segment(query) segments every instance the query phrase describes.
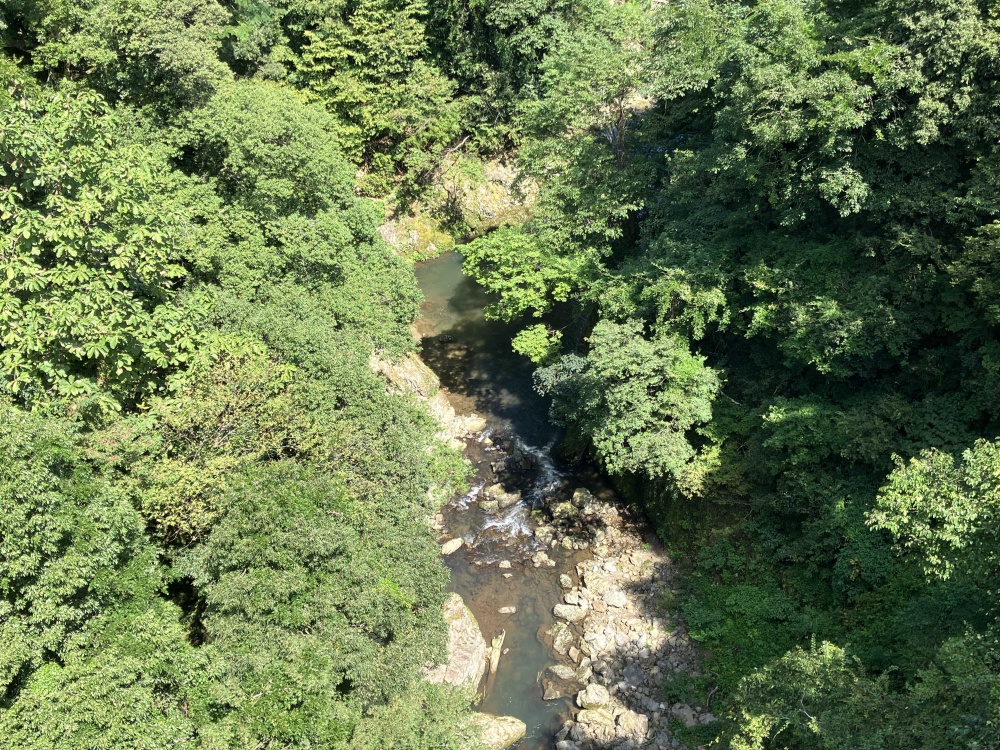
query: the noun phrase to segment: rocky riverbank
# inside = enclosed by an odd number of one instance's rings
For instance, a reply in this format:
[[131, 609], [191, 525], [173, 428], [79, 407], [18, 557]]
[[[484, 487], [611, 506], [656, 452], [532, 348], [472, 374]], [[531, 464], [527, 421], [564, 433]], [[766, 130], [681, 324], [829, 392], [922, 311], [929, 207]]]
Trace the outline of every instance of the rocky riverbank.
[[[552, 661], [540, 671], [538, 689], [543, 701], [572, 698], [569, 714], [553, 741], [557, 750], [630, 750], [636, 748], [674, 749], [684, 747], [675, 730], [714, 722], [707, 693], [702, 703], [668, 701], [664, 682], [691, 684], [701, 675], [699, 655], [683, 623], [670, 611], [680, 572], [642, 518], [616, 503], [597, 498], [589, 489], [562, 487], [536, 507], [533, 545], [520, 547], [533, 553], [518, 565], [503, 559], [496, 564], [506, 578], [526, 574], [522, 567], [555, 568], [562, 591], [561, 601], [550, 602], [556, 623], [540, 628], [536, 636], [549, 650]], [[500, 514], [525, 499], [517, 488], [520, 474], [531, 470], [530, 457], [500, 441], [491, 450], [491, 480], [470, 498], [489, 513]], [[577, 552], [575, 566], [559, 569], [569, 552]], [[442, 551], [454, 551], [446, 540]]]
[[665, 701], [664, 681], [697, 677], [700, 673], [699, 656], [683, 625], [668, 612], [679, 574], [671, 559], [641, 520], [615, 505], [599, 501], [587, 489], [577, 489], [570, 500], [555, 501], [547, 507], [552, 520], [537, 527], [535, 534], [553, 546], [589, 549], [593, 556], [560, 576], [564, 599], [552, 608], [559, 622], [538, 635], [550, 647], [555, 663], [548, 667], [541, 683], [546, 696], [552, 698], [574, 691], [574, 713], [555, 737], [557, 750], [656, 748], [682, 748], [671, 726], [707, 724], [716, 720], [706, 706]]
[[[563, 750], [615, 750], [683, 748], [675, 730], [713, 722], [709, 695], [699, 696], [702, 703], [669, 701], [664, 682], [690, 683], [701, 674], [699, 656], [683, 624], [672, 615], [670, 605], [680, 573], [642, 519], [607, 496], [597, 497], [588, 489], [546, 474], [539, 450], [526, 447], [511, 436], [489, 435], [485, 421], [474, 414], [457, 414], [429, 368], [415, 356], [393, 365], [373, 357], [371, 366], [387, 378], [391, 390], [411, 393], [426, 402], [441, 424], [441, 438], [464, 448], [478, 468], [476, 488], [430, 522], [441, 535], [442, 553], [479, 568], [496, 568], [502, 582], [497, 595], [473, 596], [480, 601], [478, 614], [486, 618], [492, 634], [498, 618], [516, 614], [523, 603], [515, 598], [495, 602], [506, 586], [535, 575], [558, 576], [561, 600], [553, 581], [548, 622], [535, 635], [548, 651], [551, 662], [538, 665], [537, 698], [563, 710], [564, 722], [547, 746]], [[481, 686], [491, 652], [475, 618], [458, 596], [445, 607], [449, 622], [451, 659], [431, 679]], [[502, 748], [524, 733], [524, 725], [514, 718], [485, 716], [482, 727], [491, 747]], [[460, 535], [449, 525], [473, 506], [488, 519], [483, 533]], [[521, 525], [518, 538], [496, 537], [515, 512], [529, 520], [526, 539]]]

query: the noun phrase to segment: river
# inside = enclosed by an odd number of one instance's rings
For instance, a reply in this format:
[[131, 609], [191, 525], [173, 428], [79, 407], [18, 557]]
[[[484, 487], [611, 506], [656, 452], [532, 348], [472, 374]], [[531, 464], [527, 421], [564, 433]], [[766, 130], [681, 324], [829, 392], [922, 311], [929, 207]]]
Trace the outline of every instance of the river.
[[[453, 590], [460, 594], [475, 616], [487, 641], [505, 631], [504, 652], [494, 679], [488, 682], [482, 711], [515, 716], [527, 724], [526, 738], [516, 745], [517, 750], [549, 750], [555, 734], [569, 716], [570, 698], [542, 700], [541, 674], [554, 660], [536, 635], [553, 624], [552, 606], [561, 602], [560, 574], [568, 574], [576, 581], [576, 566], [588, 553], [541, 546], [535, 539], [532, 512], [547, 496], [569, 497], [575, 488], [588, 487], [601, 499], [611, 499], [610, 492], [593, 472], [569, 469], [555, 461], [550, 450], [560, 435], [547, 419], [548, 403], [532, 389], [532, 363], [512, 351], [510, 342], [519, 325], [486, 320], [482, 309], [491, 300], [482, 288], [462, 273], [460, 254], [450, 252], [416, 266], [416, 276], [425, 297], [417, 327], [423, 343], [422, 359], [438, 374], [443, 390], [459, 414], [478, 413], [489, 425], [481, 440], [471, 441], [466, 453], [477, 469], [471, 492], [455, 499], [442, 511], [448, 533], [466, 539], [466, 548], [448, 558]], [[508, 490], [519, 490], [523, 499], [503, 512], [487, 514], [480, 506], [482, 488], [502, 480]], [[536, 566], [531, 560], [542, 548], [555, 564]], [[500, 614], [500, 608], [516, 607], [514, 614]]]

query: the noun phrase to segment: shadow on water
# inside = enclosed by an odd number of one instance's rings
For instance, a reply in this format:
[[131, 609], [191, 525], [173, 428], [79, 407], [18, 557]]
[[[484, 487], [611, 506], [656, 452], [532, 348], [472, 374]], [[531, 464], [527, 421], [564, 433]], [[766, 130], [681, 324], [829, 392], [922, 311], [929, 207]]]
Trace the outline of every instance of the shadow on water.
[[534, 391], [532, 381], [533, 365], [525, 358], [512, 351], [511, 340], [524, 324], [487, 320], [482, 310], [494, 300], [474, 281], [462, 273], [460, 254], [449, 252], [436, 259], [416, 266], [416, 275], [425, 297], [417, 327], [422, 337], [422, 358], [438, 375], [453, 404], [459, 412], [477, 412], [487, 419], [495, 432], [510, 431], [531, 445], [544, 446], [556, 439], [557, 431], [547, 420], [548, 402]]

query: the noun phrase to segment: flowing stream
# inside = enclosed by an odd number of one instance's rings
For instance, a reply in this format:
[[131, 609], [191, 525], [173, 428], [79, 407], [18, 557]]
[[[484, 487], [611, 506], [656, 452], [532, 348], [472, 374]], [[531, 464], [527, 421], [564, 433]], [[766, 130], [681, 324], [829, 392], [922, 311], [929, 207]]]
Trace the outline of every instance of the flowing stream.
[[[560, 467], [550, 453], [559, 433], [547, 420], [548, 403], [532, 389], [532, 364], [512, 351], [510, 342], [519, 325], [486, 320], [482, 309], [491, 300], [482, 288], [462, 273], [460, 255], [450, 252], [416, 267], [417, 278], [425, 297], [417, 327], [423, 341], [422, 358], [437, 374], [450, 401], [460, 415], [475, 412], [487, 420], [488, 427], [479, 441], [471, 441], [466, 453], [478, 471], [469, 494], [454, 499], [443, 511], [447, 531], [468, 541], [465, 549], [446, 558], [452, 573], [452, 586], [473, 612], [487, 641], [505, 632], [504, 651], [495, 677], [487, 679], [482, 711], [515, 716], [527, 724], [527, 734], [516, 750], [549, 750], [553, 737], [569, 714], [569, 698], [543, 701], [539, 675], [554, 661], [536, 635], [553, 624], [552, 607], [561, 601], [560, 574], [565, 573], [576, 579], [575, 566], [587, 554], [544, 547], [535, 541], [532, 512], [545, 497], [570, 495], [575, 488], [586, 486], [598, 496], [609, 500], [611, 494], [595, 475]], [[498, 513], [486, 513], [480, 506], [483, 488], [502, 480], [507, 489], [521, 491], [521, 501]], [[543, 549], [555, 564], [536, 567], [531, 558]], [[500, 614], [500, 608], [516, 607], [514, 614]]]

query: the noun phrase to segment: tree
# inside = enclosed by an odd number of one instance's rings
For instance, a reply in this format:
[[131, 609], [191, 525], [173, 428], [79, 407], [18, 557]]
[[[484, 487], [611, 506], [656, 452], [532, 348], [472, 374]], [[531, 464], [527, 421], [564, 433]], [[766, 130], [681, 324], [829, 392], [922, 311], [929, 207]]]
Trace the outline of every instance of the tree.
[[808, 650], [795, 649], [764, 669], [747, 678], [741, 686], [736, 704], [740, 706], [734, 734], [727, 739], [734, 750], [804, 750], [810, 748], [837, 750], [850, 747], [862, 750], [881, 750], [896, 746], [891, 739], [895, 729], [895, 707], [887, 692], [885, 679], [869, 679], [844, 650], [827, 641]]
[[367, 508], [350, 500], [342, 483], [287, 462], [249, 469], [231, 478], [219, 504], [223, 513], [204, 542], [181, 555], [175, 569], [203, 593], [205, 633], [244, 697], [252, 696], [232, 725], [245, 742], [321, 743], [340, 747], [351, 735], [362, 710], [412, 689], [422, 664], [442, 656], [443, 644], [440, 609], [446, 578], [431, 539], [414, 534], [418, 525], [397, 519], [376, 519]]
[[980, 440], [957, 461], [952, 455], [930, 449], [906, 463], [897, 457], [897, 466], [880, 492], [875, 507], [869, 515], [869, 523], [873, 528], [889, 532], [903, 554], [913, 554], [919, 558], [927, 576], [946, 580], [957, 571], [972, 575], [986, 583], [994, 577], [1000, 556], [1000, 539], [997, 532], [997, 515], [1000, 511], [1000, 450], [995, 443]]
[[160, 210], [165, 195], [173, 190], [173, 180], [161, 152], [118, 140], [114, 118], [93, 92], [66, 92], [11, 102], [0, 113], [0, 226], [3, 232], [0, 315], [4, 331], [0, 344], [0, 362], [7, 391], [30, 405], [60, 399], [73, 404], [75, 409], [101, 411], [133, 406], [160, 391], [168, 374], [182, 367], [200, 340], [199, 327], [207, 309], [198, 297], [182, 294], [187, 273], [177, 249], [185, 220], [183, 213]]
[[693, 355], [677, 338], [662, 336], [649, 340], [643, 336], [642, 324], [635, 320], [621, 325], [602, 321], [595, 328], [589, 340], [590, 352], [586, 359], [573, 355], [564, 356], [557, 364], [539, 371], [537, 381], [541, 392], [554, 395], [553, 415], [561, 422], [582, 430], [593, 440], [596, 449], [609, 470], [617, 474], [642, 471], [653, 477], [669, 475], [683, 484], [691, 463], [699, 458], [699, 450], [692, 444], [693, 431], [711, 420], [711, 403], [719, 387], [718, 375], [704, 364], [704, 359]]
[[21, 27], [32, 42], [31, 54], [34, 70], [77, 80], [85, 79], [112, 103], [124, 102], [166, 119], [186, 108], [205, 102], [219, 86], [232, 76], [218, 57], [219, 36], [226, 19], [226, 11], [214, 0], [85, 0], [78, 2], [63, 0], [44, 0], [37, 2], [13, 1], [10, 21]]
[[125, 495], [112, 486], [87, 463], [74, 428], [65, 422], [25, 413], [8, 403], [0, 404], [0, 512], [0, 619], [4, 633], [0, 687], [9, 698], [16, 695], [25, 679], [47, 662], [73, 649], [76, 636], [94, 619], [135, 599], [148, 600], [160, 585], [154, 551], [145, 538], [142, 522]]

